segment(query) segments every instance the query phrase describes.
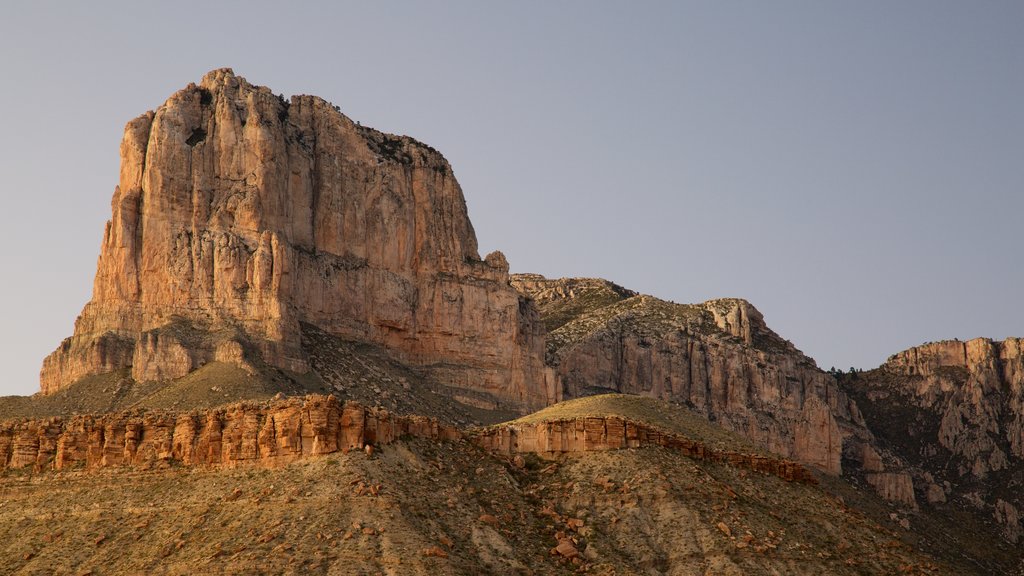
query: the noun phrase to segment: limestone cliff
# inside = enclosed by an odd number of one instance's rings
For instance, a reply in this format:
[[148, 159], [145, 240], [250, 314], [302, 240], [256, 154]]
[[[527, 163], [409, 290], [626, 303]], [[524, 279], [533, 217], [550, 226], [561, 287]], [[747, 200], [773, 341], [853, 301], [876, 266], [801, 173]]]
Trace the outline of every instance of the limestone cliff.
[[941, 509], [960, 507], [986, 516], [1002, 525], [1004, 536], [1015, 543], [1022, 535], [1018, 514], [1024, 504], [1019, 495], [1021, 484], [1020, 472], [1024, 459], [1024, 340], [1011, 338], [1001, 342], [980, 338], [968, 341], [947, 341], [930, 343], [895, 354], [878, 369], [843, 376], [841, 382], [862, 408], [867, 422], [883, 444], [910, 465], [909, 473], [919, 500]]
[[550, 378], [566, 399], [608, 391], [649, 396], [685, 404], [720, 425], [740, 433], [768, 449], [838, 475], [844, 453], [857, 460], [871, 438], [854, 403], [837, 387], [836, 382], [793, 346], [766, 327], [761, 314], [744, 299], [719, 299], [695, 305], [681, 305], [638, 294], [601, 279], [549, 279], [536, 275], [514, 275], [513, 285], [536, 300], [548, 330], [547, 357]]
[[403, 436], [451, 441], [462, 436], [458, 430], [427, 417], [399, 416], [350, 402], [343, 405], [333, 396], [313, 396], [302, 399], [292, 399], [262, 404], [237, 404], [217, 409], [179, 413], [164, 411], [141, 411], [37, 420], [9, 421], [0, 423], [0, 470], [26, 468], [37, 470], [55, 470], [123, 466], [150, 467], [174, 464], [225, 467], [277, 467], [305, 458], [390, 443]]
[[49, 394], [84, 377], [130, 367], [137, 381], [176, 379], [211, 361], [231, 362], [250, 370], [262, 363], [301, 374], [310, 368], [302, 344], [302, 322], [337, 336], [384, 346], [400, 360], [423, 368], [444, 385], [486, 393], [497, 403], [517, 409], [536, 408], [550, 400], [543, 386], [542, 329], [534, 309], [509, 286], [508, 264], [499, 252], [481, 260], [463, 196], [447, 161], [437, 151], [408, 137], [392, 136], [358, 125], [321, 98], [295, 95], [289, 101], [222, 68], [171, 96], [161, 107], [128, 123], [121, 146], [120, 181], [112, 198], [112, 215], [104, 233], [92, 298], [76, 321], [74, 334], [42, 363], [41, 392]]
[[607, 417], [580, 417], [531, 423], [514, 423], [488, 428], [473, 436], [473, 441], [486, 450], [507, 455], [533, 453], [555, 456], [566, 453], [601, 451], [658, 446], [674, 450], [691, 459], [726, 463], [731, 466], [780, 477], [785, 480], [816, 484], [817, 480], [811, 472], [798, 463], [770, 455], [716, 449], [698, 438], [690, 438], [662, 430], [642, 422], [611, 416]]

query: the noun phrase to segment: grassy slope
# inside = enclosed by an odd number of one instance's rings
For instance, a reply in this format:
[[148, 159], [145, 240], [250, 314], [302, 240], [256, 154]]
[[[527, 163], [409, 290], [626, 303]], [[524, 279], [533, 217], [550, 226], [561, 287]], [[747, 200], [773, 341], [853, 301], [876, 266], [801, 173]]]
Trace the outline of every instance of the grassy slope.
[[513, 421], [517, 423], [527, 424], [584, 417], [600, 417], [615, 416], [625, 419], [648, 424], [653, 427], [703, 441], [712, 447], [751, 453], [763, 453], [763, 449], [758, 448], [743, 437], [712, 424], [705, 418], [685, 408], [652, 398], [619, 394], [604, 394], [570, 400], [553, 405]]
[[78, 413], [104, 413], [136, 408], [152, 408], [182, 410], [206, 408], [244, 400], [266, 400], [279, 393], [290, 395], [327, 391], [315, 375], [304, 377], [275, 370], [266, 370], [256, 374], [250, 374], [234, 365], [214, 362], [206, 365], [182, 378], [173, 381], [137, 383], [129, 377], [127, 371], [87, 377], [49, 396], [36, 395], [28, 397], [14, 396], [0, 397], [0, 419], [63, 416]]

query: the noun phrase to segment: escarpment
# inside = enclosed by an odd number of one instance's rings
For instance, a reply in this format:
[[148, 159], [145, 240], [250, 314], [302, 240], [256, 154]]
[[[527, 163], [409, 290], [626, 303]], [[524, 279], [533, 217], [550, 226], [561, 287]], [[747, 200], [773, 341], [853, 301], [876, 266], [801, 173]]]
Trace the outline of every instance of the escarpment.
[[55, 470], [122, 466], [149, 467], [174, 464], [200, 466], [235, 467], [241, 466], [276, 467], [301, 459], [393, 442], [403, 436], [436, 440], [455, 440], [462, 436], [457, 429], [426, 417], [395, 415], [350, 402], [343, 405], [336, 397], [311, 395], [303, 399], [290, 399], [262, 404], [237, 404], [210, 410], [178, 413], [166, 411], [140, 411], [0, 423], [0, 469]]
[[967, 341], [944, 341], [925, 344], [893, 355], [879, 369], [843, 375], [840, 382], [862, 408], [867, 422], [883, 445], [910, 465], [907, 482], [912, 478], [912, 492], [918, 500], [939, 508], [962, 507], [1000, 525], [1005, 538], [1016, 543], [1022, 535], [1018, 511], [1022, 509], [1020, 469], [1024, 461], [1024, 341], [1013, 337], [1002, 341], [980, 338]]
[[639, 294], [601, 279], [547, 279], [539, 275], [514, 275], [512, 284], [536, 301], [548, 330], [546, 358], [556, 388], [566, 399], [604, 392], [636, 394], [682, 403], [719, 425], [740, 433], [768, 449], [833, 474], [840, 474], [844, 452], [857, 461], [871, 437], [855, 404], [838, 387], [832, 376], [818, 369], [814, 362], [768, 328], [761, 314], [748, 302], [738, 299], [720, 299], [694, 305], [682, 305]]
[[129, 369], [137, 382], [179, 378], [210, 362], [231, 362], [252, 372], [264, 365], [301, 374], [311, 367], [302, 346], [303, 322], [341, 338], [383, 346], [399, 360], [421, 368], [435, 382], [483, 394], [491, 403], [519, 410], [539, 407], [551, 400], [543, 380], [543, 330], [535, 310], [509, 285], [508, 264], [499, 252], [481, 260], [461, 190], [447, 161], [437, 151], [408, 137], [392, 136], [358, 125], [321, 98], [295, 95], [289, 101], [222, 68], [171, 96], [161, 107], [127, 123], [121, 147], [121, 170], [101, 248], [92, 298], [77, 319], [73, 335], [43, 361], [40, 390], [47, 395], [87, 376]]
[[768, 455], [717, 449], [700, 440], [660, 430], [644, 423], [613, 416], [600, 417], [580, 417], [531, 423], [513, 423], [493, 427], [475, 435], [472, 440], [484, 449], [506, 455], [533, 453], [550, 455], [658, 446], [668, 448], [696, 460], [727, 463], [731, 466], [779, 477], [785, 480], [816, 484], [817, 480], [812, 473], [799, 463]]

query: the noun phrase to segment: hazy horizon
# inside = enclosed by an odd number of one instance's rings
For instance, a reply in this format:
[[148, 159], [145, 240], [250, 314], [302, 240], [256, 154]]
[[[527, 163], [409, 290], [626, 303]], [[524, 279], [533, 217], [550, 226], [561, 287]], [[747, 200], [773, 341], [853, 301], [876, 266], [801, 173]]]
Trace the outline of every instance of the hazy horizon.
[[462, 186], [482, 254], [503, 250], [514, 272], [604, 277], [629, 288], [680, 303], [739, 296], [755, 304], [770, 327], [826, 368], [875, 368], [891, 354], [931, 340], [1024, 336], [1024, 308], [1017, 294], [1024, 282], [1016, 223], [1024, 208], [1024, 3], [917, 2], [779, 2], [519, 3], [512, 5], [459, 2], [437, 7], [410, 3], [180, 3], [164, 8], [125, 3], [9, 6], [0, 25], [1, 106], [7, 112], [0, 150], [5, 219], [0, 238], [9, 256], [0, 295], [5, 306], [0, 345], [0, 395], [35, 393], [42, 359], [72, 333], [74, 319], [89, 298], [103, 229], [118, 176], [118, 148], [124, 124], [214, 68], [224, 67], [277, 93], [321, 95], [363, 125], [420, 139], [445, 154]]

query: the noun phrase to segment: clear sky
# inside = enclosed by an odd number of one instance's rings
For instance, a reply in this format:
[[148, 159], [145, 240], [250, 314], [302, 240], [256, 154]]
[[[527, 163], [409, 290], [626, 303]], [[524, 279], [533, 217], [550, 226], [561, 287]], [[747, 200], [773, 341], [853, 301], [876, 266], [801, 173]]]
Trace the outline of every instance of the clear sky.
[[492, 2], [144, 2], [126, 2], [11, 3], [0, 18], [0, 176], [3, 260], [0, 288], [0, 394], [35, 392], [41, 359], [72, 333], [73, 320], [89, 297], [101, 237], [118, 171], [118, 147], [124, 124], [215, 67], [233, 67], [236, 73], [283, 94], [309, 93], [322, 96], [365, 125], [418, 138], [446, 154], [464, 190], [483, 254], [501, 248], [515, 270], [550, 276], [597, 276], [680, 303], [729, 296], [748, 298], [772, 326], [823, 366], [874, 368], [894, 352], [929, 340], [1024, 335], [1022, 219], [1024, 202], [1024, 1], [916, 1]]

